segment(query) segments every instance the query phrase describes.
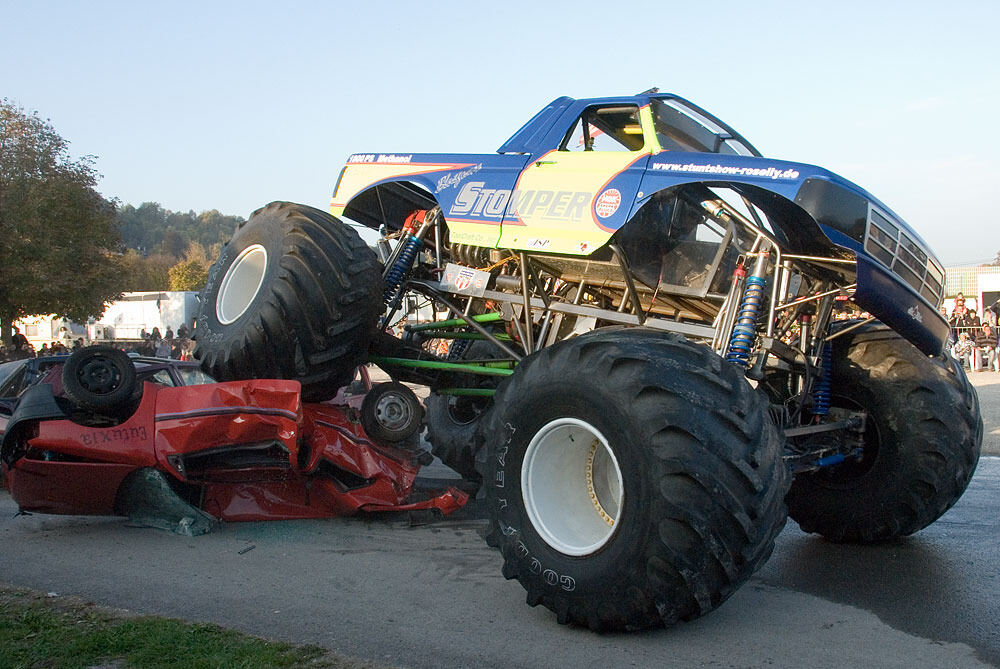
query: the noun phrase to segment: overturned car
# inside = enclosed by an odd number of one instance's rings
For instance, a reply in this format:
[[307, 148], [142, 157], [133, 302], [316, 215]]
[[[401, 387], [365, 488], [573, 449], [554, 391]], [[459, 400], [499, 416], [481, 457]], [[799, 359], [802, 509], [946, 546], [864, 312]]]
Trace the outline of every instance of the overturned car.
[[375, 441], [361, 423], [362, 410], [387, 417], [372, 430], [420, 426], [414, 407], [393, 383], [371, 393], [373, 409], [352, 407], [345, 403], [303, 404], [297, 380], [258, 380], [171, 387], [151, 380], [139, 381], [134, 363], [123, 352], [107, 347], [89, 347], [48, 368], [38, 381], [23, 391], [9, 414], [0, 410], [0, 450], [4, 483], [22, 511], [64, 514], [126, 515], [143, 522], [187, 534], [206, 532], [218, 520], [235, 521], [332, 517], [364, 511], [435, 509], [448, 513], [462, 507], [468, 496], [457, 488], [412, 502], [414, 482], [426, 455], [417, 449]]

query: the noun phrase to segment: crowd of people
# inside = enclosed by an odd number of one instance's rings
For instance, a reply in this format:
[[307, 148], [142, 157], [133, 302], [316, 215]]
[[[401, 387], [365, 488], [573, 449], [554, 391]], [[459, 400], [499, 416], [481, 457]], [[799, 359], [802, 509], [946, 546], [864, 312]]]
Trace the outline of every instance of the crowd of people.
[[[16, 325], [13, 329], [13, 334], [10, 345], [0, 345], [0, 363], [23, 359], [37, 356], [35, 350], [26, 337], [20, 331]], [[53, 342], [52, 349], [58, 349], [57, 353], [47, 353], [48, 355], [59, 354], [63, 354], [63, 348], [67, 355], [71, 352], [69, 347], [59, 342]]]
[[[964, 295], [960, 292], [955, 300], [954, 307], [950, 315], [945, 307], [941, 307], [941, 312], [948, 320], [951, 332], [948, 344], [953, 355], [968, 369], [976, 372], [989, 370], [1000, 373], [1000, 331], [997, 324], [1000, 301], [984, 309], [981, 317], [974, 309], [967, 307]], [[194, 345], [189, 328], [183, 322], [175, 333], [169, 325], [162, 335], [156, 326], [149, 333], [142, 329], [139, 341], [110, 341], [105, 343], [142, 356], [191, 360]], [[31, 357], [67, 355], [84, 346], [83, 338], [62, 337], [50, 344], [44, 343], [37, 351], [15, 325], [11, 344], [7, 346], [0, 345], [0, 363]], [[401, 331], [405, 323], [405, 319], [397, 325]], [[839, 316], [848, 317], [846, 312]], [[447, 353], [446, 343], [443, 352]]]
[[[181, 360], [191, 360], [194, 346], [190, 331], [186, 325], [182, 323], [176, 333], [169, 326], [162, 335], [157, 326], [149, 332], [142, 330], [139, 340], [104, 341], [100, 343], [122, 349], [126, 352], [148, 357], [171, 358]], [[45, 342], [36, 350], [16, 325], [13, 329], [13, 337], [9, 346], [0, 346], [0, 363], [27, 358], [47, 356], [69, 355], [75, 350], [83, 347], [85, 343], [83, 338], [60, 337], [58, 341]]]
[[1000, 337], [998, 337], [997, 318], [998, 303], [984, 309], [981, 316], [973, 309], [967, 307], [964, 295], [960, 292], [955, 300], [954, 308], [949, 316], [943, 307], [941, 313], [947, 317], [951, 328], [951, 350], [956, 359], [971, 371], [978, 372], [987, 370], [1000, 373], [1000, 360], [997, 353], [1000, 348]]

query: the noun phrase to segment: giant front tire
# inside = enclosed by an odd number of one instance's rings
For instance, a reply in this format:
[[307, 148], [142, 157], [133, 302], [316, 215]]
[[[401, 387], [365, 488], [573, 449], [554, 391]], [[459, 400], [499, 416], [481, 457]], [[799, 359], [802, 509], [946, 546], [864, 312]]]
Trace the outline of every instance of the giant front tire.
[[832, 391], [834, 406], [868, 411], [863, 459], [796, 477], [787, 498], [790, 515], [804, 531], [818, 533], [836, 542], [872, 543], [912, 534], [935, 521], [958, 500], [970, 481], [979, 458], [983, 428], [978, 399], [961, 366], [947, 356], [929, 358], [884, 325], [871, 325], [834, 339]]
[[201, 305], [195, 337], [195, 354], [207, 372], [220, 381], [259, 378], [295, 379], [301, 382], [304, 400], [327, 400], [353, 378], [355, 368], [366, 359], [368, 345], [381, 310], [382, 278], [377, 257], [352, 228], [321, 210], [298, 204], [274, 202], [254, 212], [237, 230], [212, 267], [201, 295]]
[[672, 335], [640, 330], [595, 333], [560, 342], [525, 359], [500, 386], [482, 430], [484, 445], [477, 458], [488, 515], [487, 542], [501, 550], [506, 578], [516, 578], [526, 590], [528, 604], [550, 607], [560, 623], [577, 623], [598, 631], [643, 629], [696, 618], [724, 602], [768, 557], [785, 519], [786, 470], [782, 462], [780, 440], [762, 399], [749, 387], [739, 370], [707, 349]]

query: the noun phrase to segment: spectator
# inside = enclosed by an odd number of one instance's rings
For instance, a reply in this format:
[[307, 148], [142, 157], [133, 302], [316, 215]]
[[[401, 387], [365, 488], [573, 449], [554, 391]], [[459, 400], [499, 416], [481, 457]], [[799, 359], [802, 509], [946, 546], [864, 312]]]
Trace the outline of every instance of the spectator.
[[983, 324], [981, 330], [977, 333], [975, 344], [978, 354], [981, 354], [987, 368], [996, 371], [1000, 371], [998, 367], [998, 345], [1000, 345], [1000, 341], [996, 332], [988, 322]]
[[955, 306], [948, 324], [952, 327], [956, 339], [961, 332], [966, 332], [972, 339], [975, 335], [977, 331], [973, 329], [970, 312], [965, 305], [965, 302], [961, 295], [955, 300]]
[[995, 331], [997, 328], [997, 312], [996, 314], [997, 302], [983, 309], [982, 321], [985, 325], [988, 321]]
[[975, 328], [977, 332], [981, 327], [982, 323], [975, 309], [970, 309], [966, 312], [968, 314], [966, 319], [968, 327]]
[[160, 339], [156, 344], [155, 353], [156, 357], [163, 358], [169, 358], [171, 350], [171, 340], [165, 339]]
[[436, 354], [441, 357], [447, 357], [449, 351], [450, 345], [450, 341], [447, 339], [440, 339], [437, 344], [435, 351]]
[[177, 338], [182, 339], [186, 339], [189, 334], [188, 328], [186, 327], [185, 323], [182, 322], [178, 329], [176, 334]]
[[964, 299], [960, 298], [956, 298], [952, 312], [949, 318], [949, 323], [953, 328], [958, 327], [958, 320], [965, 318], [965, 310]]
[[163, 338], [158, 328], [154, 326], [150, 334], [150, 339], [156, 344]]
[[971, 370], [971, 358], [974, 347], [974, 343], [971, 339], [966, 331], [960, 331], [958, 339], [952, 349], [953, 354], [963, 367], [968, 366]]
[[171, 340], [175, 339], [174, 338], [174, 333], [171, 327], [171, 326], [168, 325], [166, 331], [164, 335], [164, 339]]
[[949, 322], [949, 331], [948, 335], [947, 344], [946, 344], [949, 348], [953, 346], [955, 342], [955, 332], [948, 315], [947, 309], [945, 306], [941, 306], [939, 309], [941, 315], [943, 319]]
[[13, 334], [11, 343], [11, 347], [16, 351], [20, 350], [23, 345], [28, 345], [28, 341], [26, 337], [21, 333], [18, 327], [14, 326], [13, 329]]
[[67, 326], [61, 326], [59, 330], [59, 341], [62, 346], [68, 349], [68, 348], [72, 343], [72, 334], [70, 330]]

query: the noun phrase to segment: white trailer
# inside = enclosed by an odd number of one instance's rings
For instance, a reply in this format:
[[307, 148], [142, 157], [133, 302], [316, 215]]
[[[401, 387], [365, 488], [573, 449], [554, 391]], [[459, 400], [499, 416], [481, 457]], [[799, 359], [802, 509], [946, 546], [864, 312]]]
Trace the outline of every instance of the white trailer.
[[110, 303], [101, 317], [87, 326], [92, 340], [141, 340], [143, 331], [150, 333], [154, 328], [158, 328], [161, 335], [165, 335], [168, 328], [176, 332], [183, 322], [190, 331], [198, 310], [198, 293], [194, 291], [166, 291], [162, 292], [137, 292], [125, 293], [121, 299]]

